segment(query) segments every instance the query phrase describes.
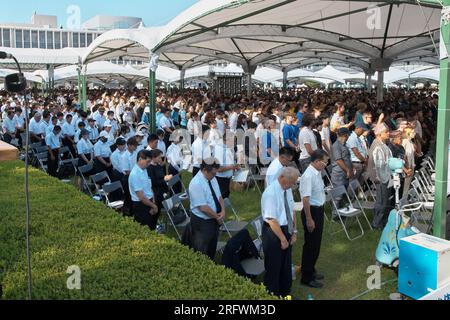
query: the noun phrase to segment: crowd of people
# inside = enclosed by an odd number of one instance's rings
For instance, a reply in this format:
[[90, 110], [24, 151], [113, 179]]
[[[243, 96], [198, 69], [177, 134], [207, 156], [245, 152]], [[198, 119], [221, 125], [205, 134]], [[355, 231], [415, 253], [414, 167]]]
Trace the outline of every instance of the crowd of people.
[[[155, 231], [165, 196], [171, 193], [166, 183], [188, 168], [184, 165], [188, 153], [193, 177], [188, 188], [191, 214], [190, 243], [194, 249], [214, 259], [220, 227], [226, 219], [224, 200], [230, 197], [230, 186], [233, 175], [244, 167], [266, 169], [265, 189], [261, 201], [261, 211], [264, 222], [262, 234], [266, 273], [264, 281], [269, 291], [281, 296], [289, 294], [292, 281], [291, 247], [297, 240], [299, 222], [293, 213], [294, 197], [292, 189], [299, 181], [300, 196], [304, 208], [301, 215], [304, 233], [301, 283], [316, 288], [321, 287], [324, 277], [314, 268], [319, 257], [324, 222], [325, 184], [331, 183], [333, 187], [347, 186], [354, 179], [376, 186], [376, 199], [372, 228], [382, 229], [386, 223], [392, 200], [391, 174], [387, 165], [389, 157], [401, 158], [405, 162], [401, 193], [407, 196], [416, 166], [422, 156], [433, 147], [437, 117], [438, 93], [428, 89], [420, 90], [390, 89], [385, 95], [383, 102], [376, 102], [376, 94], [360, 89], [341, 89], [329, 90], [303, 89], [256, 91], [249, 97], [241, 93], [230, 96], [215, 94], [206, 90], [157, 91], [155, 116], [157, 130], [154, 134], [149, 126], [151, 117], [147, 92], [140, 90], [90, 90], [85, 110], [82, 109], [74, 91], [61, 90], [46, 98], [31, 94], [27, 97], [30, 112], [28, 124], [25, 120], [24, 97], [1, 92], [2, 140], [22, 147], [24, 127], [29, 125], [31, 142], [48, 146], [48, 174], [57, 177], [59, 150], [66, 145], [74, 157], [79, 159], [79, 166], [92, 165], [91, 174], [106, 171], [113, 181], [121, 181], [124, 188], [125, 210], [139, 222]], [[324, 181], [321, 173], [326, 169], [331, 181]], [[181, 193], [181, 187], [179, 182], [172, 192]]]

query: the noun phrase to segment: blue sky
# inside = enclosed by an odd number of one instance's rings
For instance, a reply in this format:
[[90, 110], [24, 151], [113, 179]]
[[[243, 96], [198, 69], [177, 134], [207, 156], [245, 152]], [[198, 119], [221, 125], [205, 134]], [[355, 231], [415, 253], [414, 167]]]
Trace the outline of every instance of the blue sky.
[[0, 12], [0, 22], [4, 23], [8, 22], [13, 23], [31, 23], [31, 17], [34, 12], [58, 16], [58, 24], [66, 27], [66, 22], [69, 16], [67, 10], [71, 5], [75, 5], [79, 6], [81, 14], [81, 23], [96, 15], [130, 16], [139, 17], [143, 19], [146, 26], [154, 26], [166, 24], [173, 18], [196, 2], [198, 0], [127, 0], [125, 1], [109, 0], [17, 0], [4, 3]]

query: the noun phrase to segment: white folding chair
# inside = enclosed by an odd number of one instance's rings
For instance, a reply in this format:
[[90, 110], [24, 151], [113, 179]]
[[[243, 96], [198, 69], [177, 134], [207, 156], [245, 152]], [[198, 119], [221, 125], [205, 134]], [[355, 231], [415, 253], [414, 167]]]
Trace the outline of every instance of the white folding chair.
[[[369, 201], [366, 196], [358, 180], [354, 179], [354, 180], [350, 181], [348, 190], [350, 190], [350, 195], [353, 201], [352, 203], [354, 207], [363, 210], [373, 210], [375, 205], [375, 201]], [[361, 195], [362, 199], [359, 198], [359, 195]]]
[[94, 186], [93, 184], [88, 182], [89, 178], [87, 179], [85, 175], [93, 170], [93, 165], [91, 162], [90, 164], [86, 164], [88, 165], [78, 167], [78, 172], [80, 173], [80, 177], [82, 181], [83, 186], [82, 186], [84, 190], [81, 191], [87, 191], [92, 198], [93, 195], [91, 189], [92, 186]]
[[115, 210], [120, 210], [123, 206], [124, 204], [124, 200], [110, 201], [110, 197], [111, 193], [121, 190], [124, 195], [124, 191], [122, 185], [120, 181], [114, 181], [116, 182], [109, 183], [105, 183], [102, 187], [105, 197], [106, 201], [106, 205], [110, 208], [114, 209]]
[[97, 194], [102, 195], [103, 195], [104, 191], [103, 192], [102, 186], [106, 183], [111, 183], [111, 179], [110, 179], [108, 174], [105, 170], [101, 172], [91, 176], [91, 180], [92, 182], [95, 186], [95, 190]]
[[228, 230], [228, 232], [233, 233], [238, 232], [246, 228], [248, 224], [247, 222], [241, 220], [235, 209], [232, 204], [229, 198], [225, 198], [227, 199], [224, 199], [225, 209], [230, 209], [232, 212], [235, 218], [234, 220], [227, 221], [220, 227], [220, 231], [224, 232], [224, 231]]
[[36, 158], [38, 162], [39, 167], [45, 172], [49, 171], [48, 170], [48, 154], [47, 152], [44, 152], [36, 154]]
[[167, 184], [171, 192], [175, 195], [174, 189], [173, 189], [176, 184], [179, 183], [181, 184], [182, 188], [182, 192], [179, 194], [177, 195], [179, 196], [181, 200], [189, 200], [189, 194], [181, 178], [180, 179], [180, 175], [174, 175], [172, 179], [167, 182]]
[[[169, 220], [179, 239], [181, 242], [181, 236], [178, 230], [178, 228], [185, 228], [188, 223], [190, 222], [190, 218], [185, 209], [182, 203], [182, 199], [177, 195], [175, 195], [170, 198], [163, 201], [163, 206], [164, 210], [162, 212], [166, 214], [169, 219]], [[175, 224], [174, 219], [174, 213], [175, 215], [174, 209], [176, 209], [177, 208], [181, 208], [185, 217], [184, 221], [178, 224]]]
[[[370, 227], [370, 223], [362, 210], [354, 208], [351, 201], [349, 196], [344, 186], [333, 188], [333, 189], [329, 191], [331, 198], [332, 205], [338, 217], [342, 227], [339, 231], [333, 232], [331, 230], [334, 224], [335, 223], [330, 223], [330, 233], [333, 235], [338, 233], [344, 231], [348, 239], [352, 241], [362, 237], [365, 233], [358, 216], [363, 215]], [[361, 232], [355, 237], [350, 237], [348, 230], [347, 221], [354, 219], [357, 223]], [[348, 204], [346, 207], [340, 207], [339, 202], [345, 199]], [[346, 221], [344, 223], [343, 217]]]
[[69, 148], [70, 147], [65, 146], [60, 149], [59, 156], [59, 163], [58, 161], [59, 169], [67, 164], [70, 164], [73, 168], [74, 169], [74, 173], [76, 173], [77, 170], [78, 158], [74, 158]]

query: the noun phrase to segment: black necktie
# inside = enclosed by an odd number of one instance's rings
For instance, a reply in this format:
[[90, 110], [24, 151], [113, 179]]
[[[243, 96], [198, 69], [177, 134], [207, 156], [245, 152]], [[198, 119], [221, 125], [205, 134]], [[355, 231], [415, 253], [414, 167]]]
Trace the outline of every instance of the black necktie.
[[216, 212], [219, 213], [223, 210], [222, 209], [221, 205], [219, 201], [212, 185], [211, 181], [208, 181], [209, 186], [215, 203], [216, 208]]

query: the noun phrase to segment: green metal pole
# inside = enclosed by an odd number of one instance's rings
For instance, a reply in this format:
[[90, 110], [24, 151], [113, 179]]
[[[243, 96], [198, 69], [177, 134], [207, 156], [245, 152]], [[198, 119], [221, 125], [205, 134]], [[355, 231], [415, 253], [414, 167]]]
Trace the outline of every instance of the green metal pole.
[[[440, 73], [439, 96], [438, 116], [436, 150], [436, 169], [435, 192], [435, 200], [433, 220], [433, 232], [435, 236], [445, 238], [446, 217], [447, 207], [447, 191], [448, 169], [449, 145], [450, 115], [450, 68], [449, 57], [446, 57], [440, 61]], [[447, 52], [450, 52], [450, 24], [445, 24], [443, 19], [441, 22], [441, 40], [445, 45]], [[450, 6], [450, 0], [443, 0], [444, 7]]]
[[85, 111], [87, 111], [87, 75], [83, 74], [85, 75], [82, 75], [82, 109]]
[[81, 105], [82, 103], [82, 90], [81, 85], [82, 87], [81, 78], [81, 69], [80, 65], [77, 69], [77, 78], [78, 94], [78, 101]]
[[152, 133], [156, 133], [156, 101], [155, 88], [156, 72], [151, 70], [150, 69], [149, 80], [149, 106], [150, 112], [148, 115], [150, 127], [150, 129]]

